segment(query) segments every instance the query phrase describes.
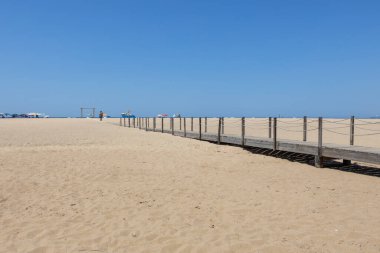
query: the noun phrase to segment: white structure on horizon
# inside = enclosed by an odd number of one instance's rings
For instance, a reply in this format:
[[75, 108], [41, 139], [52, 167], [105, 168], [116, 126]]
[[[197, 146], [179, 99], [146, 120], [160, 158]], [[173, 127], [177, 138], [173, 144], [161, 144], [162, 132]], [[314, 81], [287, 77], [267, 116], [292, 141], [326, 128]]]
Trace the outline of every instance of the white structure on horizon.
[[29, 113], [26, 115], [30, 118], [49, 118], [49, 116], [44, 113], [40, 113], [33, 112]]

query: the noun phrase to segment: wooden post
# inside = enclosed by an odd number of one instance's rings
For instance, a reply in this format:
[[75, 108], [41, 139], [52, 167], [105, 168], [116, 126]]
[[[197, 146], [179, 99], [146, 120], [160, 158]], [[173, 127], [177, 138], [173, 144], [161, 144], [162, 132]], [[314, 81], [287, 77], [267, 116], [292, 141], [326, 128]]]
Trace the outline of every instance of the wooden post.
[[323, 159], [322, 155], [323, 135], [323, 128], [322, 123], [323, 125], [323, 121], [322, 117], [319, 117], [318, 122], [318, 153], [316, 157], [315, 155], [315, 166], [319, 168], [323, 168]]
[[180, 121], [180, 129], [178, 130], [182, 130], [182, 117], [179, 117]]
[[350, 145], [354, 145], [354, 133], [355, 127], [354, 129], [355, 117], [353, 116], [351, 116], [350, 129]]
[[133, 128], [136, 128], [136, 118], [134, 116], [133, 121]]
[[[354, 123], [355, 119], [354, 116], [351, 116], [350, 127], [350, 145], [354, 145]], [[349, 160], [343, 159], [343, 164], [346, 165], [350, 165], [352, 164], [351, 160]]]
[[185, 138], [187, 134], [186, 131], [186, 117], [183, 118], [184, 122], [183, 120], [184, 126], [184, 136]]
[[148, 117], [147, 120], [147, 127], [150, 128], [150, 117]]
[[191, 117], [191, 132], [193, 132], [193, 117]]
[[172, 130], [171, 128], [172, 131], [172, 135], [174, 135], [174, 118], [171, 118], [171, 124]]
[[205, 133], [207, 133], [207, 117], [205, 117]]
[[219, 116], [218, 127], [218, 141], [217, 139], [219, 145], [221, 142], [221, 132], [222, 120]]
[[153, 130], [155, 133], [156, 129], [156, 117], [154, 117], [153, 120]]
[[304, 116], [303, 119], [303, 141], [306, 142], [307, 140], [307, 116]]
[[224, 117], [222, 117], [222, 123], [221, 128], [222, 126], [221, 131], [223, 135], [225, 133], [224, 128], [225, 130], [225, 126]]
[[124, 127], [126, 127], [126, 118], [123, 118], [124, 123], [123, 121]]
[[128, 117], [128, 126], [130, 129], [131, 126], [130, 117]]
[[161, 121], [161, 133], [165, 132], [164, 131], [164, 119], [162, 116]]
[[272, 138], [272, 119], [270, 116], [268, 119], [268, 126], [269, 130], [268, 134], [269, 138]]
[[277, 150], [277, 118], [275, 118], [277, 117], [273, 118], [273, 150]]
[[140, 116], [138, 121], [139, 127], [140, 131], [141, 129], [141, 120]]
[[245, 117], [242, 117], [241, 120], [241, 144], [244, 148], [245, 142]]
[[148, 130], [148, 126], [149, 118], [145, 117], [145, 130], [147, 131]]
[[201, 140], [202, 135], [201, 134], [202, 125], [201, 121], [201, 117], [199, 117], [199, 139]]

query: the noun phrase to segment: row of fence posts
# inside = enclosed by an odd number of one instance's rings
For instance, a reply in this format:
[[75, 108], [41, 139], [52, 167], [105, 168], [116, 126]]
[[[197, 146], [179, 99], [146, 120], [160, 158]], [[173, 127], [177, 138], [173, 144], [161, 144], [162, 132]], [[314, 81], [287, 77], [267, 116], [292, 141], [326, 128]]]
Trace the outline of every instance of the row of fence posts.
[[[128, 119], [128, 127], [136, 128], [136, 126], [140, 129], [142, 129], [144, 125], [147, 132], [149, 128], [150, 117], [139, 118], [124, 118], [120, 118], [120, 126], [127, 127], [126, 119]], [[318, 121], [318, 153], [315, 159], [315, 163], [317, 167], [323, 167], [322, 145], [323, 147], [323, 118], [319, 116]], [[278, 150], [277, 125], [277, 118], [268, 117], [268, 137], [273, 140], [273, 149], [274, 151]], [[218, 134], [217, 143], [220, 144], [221, 142], [222, 135], [224, 135], [224, 117], [218, 117]], [[242, 116], [241, 121], [241, 146], [245, 147], [246, 125], [246, 118]], [[355, 119], [353, 115], [350, 120], [350, 145], [354, 145], [354, 139]], [[187, 137], [186, 121], [187, 117], [179, 117], [180, 123], [179, 131], [182, 131], [182, 124], [183, 126], [184, 136]], [[307, 118], [305, 115], [303, 118], [303, 141], [306, 142], [307, 140]], [[202, 137], [202, 117], [198, 117], [199, 127], [199, 135], [198, 137], [201, 141]], [[174, 127], [174, 118], [170, 118], [170, 126], [171, 134], [174, 135], [175, 134]], [[153, 131], [156, 132], [157, 128], [157, 123], [156, 125], [157, 118], [153, 117]], [[191, 125], [190, 128], [192, 133], [194, 129], [194, 117], [190, 118]], [[204, 117], [204, 132], [207, 133], [207, 117]], [[161, 118], [161, 132], [164, 133], [164, 118]], [[349, 164], [352, 162], [348, 160], [343, 160], [344, 164]]]
[[[146, 130], [151, 127], [150, 126], [150, 117], [141, 117], [137, 118], [120, 118], [120, 126], [124, 126], [125, 127], [127, 126], [126, 119], [128, 119], [128, 127], [131, 127], [136, 128], [136, 126], [140, 129], [141, 129], [145, 126]], [[182, 117], [179, 117], [180, 123], [180, 129], [178, 130], [182, 130], [182, 125], [186, 128], [186, 118]], [[174, 118], [169, 118], [170, 120], [170, 124], [169, 128], [174, 131]], [[157, 117], [153, 117], [153, 128], [154, 132], [157, 127], [156, 121]], [[204, 131], [206, 134], [208, 130], [207, 127], [207, 117], [204, 117], [205, 121]], [[193, 133], [194, 127], [194, 117], [191, 117], [191, 130]], [[224, 118], [220, 118], [222, 123], [222, 134], [224, 134]], [[163, 131], [164, 121], [163, 123], [164, 118], [161, 118], [161, 128]], [[199, 119], [199, 128], [201, 128], [202, 127], [201, 122], [202, 118], [200, 116]], [[182, 124], [182, 120], [183, 118], [183, 122]], [[132, 119], [132, 124], [131, 122]]]

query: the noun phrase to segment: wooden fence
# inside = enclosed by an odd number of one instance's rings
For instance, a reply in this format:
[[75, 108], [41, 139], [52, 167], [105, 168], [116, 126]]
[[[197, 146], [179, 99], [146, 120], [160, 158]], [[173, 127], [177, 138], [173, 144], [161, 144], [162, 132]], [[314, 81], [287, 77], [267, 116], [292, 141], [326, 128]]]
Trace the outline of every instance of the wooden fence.
[[[247, 118], [228, 118], [229, 124], [235, 127], [231, 133], [226, 134], [226, 118], [222, 117], [218, 118], [198, 117], [182, 118], [153, 118], [149, 117], [129, 118], [120, 118], [120, 126], [142, 129], [148, 131], [167, 133], [188, 138], [211, 141], [220, 144], [229, 144], [238, 145], [244, 147], [253, 147], [269, 149], [276, 151], [285, 151], [315, 156], [315, 167], [323, 167], [324, 160], [329, 159], [343, 159], [344, 164], [350, 164], [351, 160], [371, 163], [380, 164], [380, 149], [374, 147], [354, 146], [355, 136], [369, 136], [380, 135], [380, 129], [365, 128], [365, 126], [380, 126], [380, 121], [357, 119], [353, 116], [349, 119], [340, 119], [336, 120], [324, 119], [320, 117], [316, 119], [309, 119], [306, 117], [287, 120], [280, 118], [272, 117], [260, 119], [255, 119], [261, 130], [267, 131], [267, 136], [258, 137], [247, 134], [247, 130], [255, 129], [247, 122]], [[348, 137], [348, 145], [323, 143], [323, 136], [324, 132], [337, 134]], [[285, 131], [302, 134], [302, 140], [279, 139], [279, 131]], [[308, 141], [308, 133], [317, 132], [317, 142]], [[338, 129], [348, 128], [350, 132], [346, 133], [338, 132]], [[359, 129], [361, 133], [355, 135], [355, 129]], [[296, 127], [302, 127], [302, 129], [293, 130]], [[325, 122], [329, 126], [324, 126]], [[211, 132], [210, 127], [214, 129]], [[168, 127], [165, 123], [169, 123]], [[369, 132], [362, 132], [365, 130]]]

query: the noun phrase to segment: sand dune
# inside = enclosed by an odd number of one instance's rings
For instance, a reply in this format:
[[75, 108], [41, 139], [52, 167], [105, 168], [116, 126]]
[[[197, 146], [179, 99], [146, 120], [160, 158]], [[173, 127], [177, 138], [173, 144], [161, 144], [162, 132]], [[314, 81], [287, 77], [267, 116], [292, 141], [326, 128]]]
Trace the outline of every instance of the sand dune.
[[223, 146], [168, 135], [125, 128], [91, 119], [9, 119], [0, 121], [0, 252], [121, 252], [305, 252], [380, 252], [380, 189], [379, 178], [327, 169], [319, 169], [306, 165], [270, 157], [256, 155], [237, 147]]

